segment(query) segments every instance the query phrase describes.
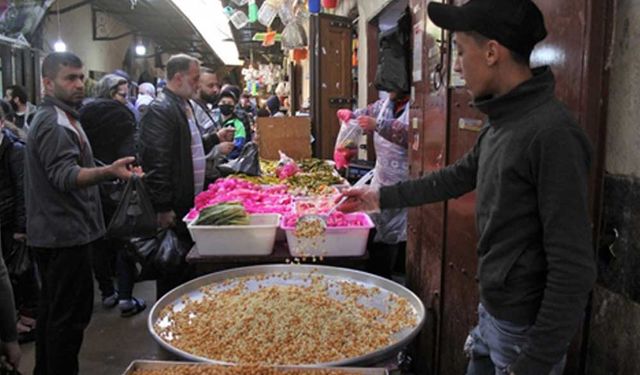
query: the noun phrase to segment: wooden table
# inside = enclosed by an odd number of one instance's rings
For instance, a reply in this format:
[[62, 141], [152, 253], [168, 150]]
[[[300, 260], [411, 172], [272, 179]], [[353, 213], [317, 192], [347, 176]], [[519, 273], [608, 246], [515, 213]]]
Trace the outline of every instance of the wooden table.
[[[277, 241], [274, 246], [274, 250], [271, 255], [231, 256], [223, 256], [201, 255], [195, 244], [187, 255], [186, 260], [188, 263], [194, 265], [196, 273], [200, 275], [224, 270], [232, 268], [263, 264], [284, 263], [288, 260], [292, 260], [295, 258], [290, 255], [287, 243], [286, 241]], [[368, 251], [362, 256], [330, 257], [326, 257], [321, 261], [318, 260], [314, 263], [308, 258], [304, 263], [306, 264], [316, 264], [342, 267], [355, 269], [364, 270], [369, 256]]]

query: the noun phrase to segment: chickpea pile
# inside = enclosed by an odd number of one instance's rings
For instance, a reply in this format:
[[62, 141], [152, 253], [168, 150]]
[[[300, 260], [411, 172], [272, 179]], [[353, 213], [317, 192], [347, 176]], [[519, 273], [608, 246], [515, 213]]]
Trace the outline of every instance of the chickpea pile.
[[304, 284], [272, 285], [259, 282], [274, 276], [287, 281], [288, 274], [272, 274], [233, 279], [224, 283], [202, 288], [204, 296], [201, 300], [186, 299], [183, 310], [174, 313], [172, 305], [162, 311], [155, 326], [156, 332], [171, 345], [190, 354], [221, 361], [240, 364], [266, 364], [283, 365], [327, 363], [365, 355], [392, 344], [396, 333], [406, 328], [412, 328], [418, 323], [414, 309], [406, 299], [390, 294], [387, 302], [388, 308], [384, 311], [362, 305], [362, 299], [380, 293], [380, 289], [367, 287], [350, 281], [329, 281], [320, 275], [310, 275]]

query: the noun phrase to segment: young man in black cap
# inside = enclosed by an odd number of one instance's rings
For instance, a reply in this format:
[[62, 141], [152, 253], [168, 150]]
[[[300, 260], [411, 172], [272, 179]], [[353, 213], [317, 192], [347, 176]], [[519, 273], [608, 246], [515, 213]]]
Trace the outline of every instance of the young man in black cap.
[[473, 149], [454, 164], [419, 179], [376, 190], [368, 187], [352, 189], [344, 193], [351, 198], [340, 208], [345, 211], [386, 209], [420, 205], [455, 198], [473, 190], [477, 192], [476, 217], [479, 239], [477, 250], [479, 258], [478, 276], [480, 293], [479, 323], [469, 336], [465, 348], [470, 360], [467, 375], [504, 374], [529, 375], [562, 374], [567, 349], [582, 320], [589, 293], [594, 285], [596, 273], [589, 218], [587, 186], [592, 147], [568, 110], [554, 96], [554, 77], [549, 67], [529, 69], [529, 57], [535, 45], [547, 36], [542, 14], [531, 0], [472, 0], [460, 7], [431, 2], [427, 11], [435, 24], [453, 32], [458, 51], [454, 69], [463, 75], [476, 107], [488, 116], [489, 122], [482, 130]]

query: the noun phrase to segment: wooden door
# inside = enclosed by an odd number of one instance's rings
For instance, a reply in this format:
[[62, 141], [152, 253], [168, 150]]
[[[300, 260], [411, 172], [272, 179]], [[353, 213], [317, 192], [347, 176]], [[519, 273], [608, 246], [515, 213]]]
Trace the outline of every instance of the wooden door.
[[[412, 40], [413, 67], [412, 77], [413, 81], [409, 152], [412, 179], [417, 178], [425, 174], [442, 168], [445, 162], [447, 147], [447, 105], [448, 101], [446, 87], [441, 84], [446, 78], [446, 51], [442, 50], [440, 42], [443, 36], [440, 30], [431, 23], [426, 14], [427, 1], [419, 0], [411, 0], [413, 25]], [[406, 267], [408, 285], [423, 301], [427, 311], [426, 324], [416, 343], [414, 353], [414, 371], [420, 374], [437, 374], [440, 347], [439, 343], [440, 329], [442, 322], [441, 306], [442, 288], [442, 265], [445, 225], [445, 203], [437, 203], [409, 210], [407, 253]]]
[[311, 15], [310, 40], [311, 62], [311, 82], [312, 94], [311, 98], [313, 126], [313, 132], [315, 139], [314, 148], [314, 155], [324, 159], [331, 159], [340, 125], [335, 112], [342, 107], [351, 109], [353, 100], [352, 91], [351, 59], [352, 53], [352, 25], [349, 19], [325, 14]]

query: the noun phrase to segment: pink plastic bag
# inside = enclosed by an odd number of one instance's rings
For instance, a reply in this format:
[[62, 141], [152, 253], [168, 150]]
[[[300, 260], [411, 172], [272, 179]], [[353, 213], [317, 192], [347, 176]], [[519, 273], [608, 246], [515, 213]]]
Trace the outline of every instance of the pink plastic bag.
[[358, 151], [358, 146], [362, 134], [362, 130], [355, 119], [350, 121], [341, 123], [341, 127], [337, 138], [334, 150], [334, 159], [337, 169], [341, 169], [346, 168], [351, 160], [357, 157]]

